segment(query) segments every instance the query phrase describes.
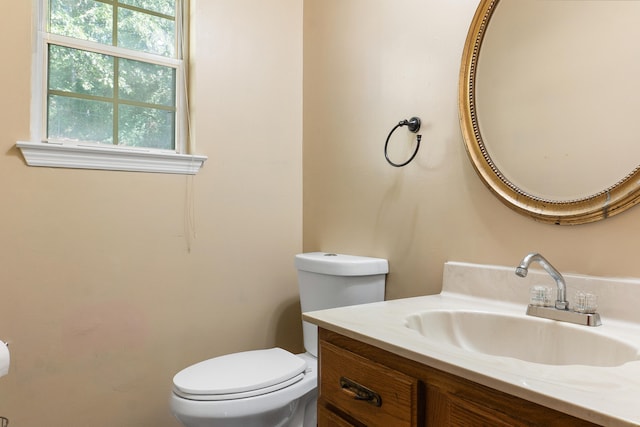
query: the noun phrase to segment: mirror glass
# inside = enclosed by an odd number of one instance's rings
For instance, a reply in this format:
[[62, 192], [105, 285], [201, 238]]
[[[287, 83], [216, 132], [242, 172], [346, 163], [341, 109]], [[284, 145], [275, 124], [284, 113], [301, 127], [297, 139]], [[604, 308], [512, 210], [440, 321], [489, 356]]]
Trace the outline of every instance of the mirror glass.
[[640, 163], [640, 112], [638, 100], [640, 92], [640, 54], [637, 44], [640, 39], [640, 1], [501, 0], [492, 17], [484, 38], [476, 76], [476, 94], [479, 125], [489, 153], [505, 176], [527, 192], [554, 200], [565, 200], [586, 197], [618, 182]]
[[[629, 182], [640, 164], [640, 78], [640, 50], [637, 46], [640, 35], [640, 1], [510, 0], [482, 0], [471, 27], [463, 59], [460, 92], [461, 119], [468, 151], [476, 169], [492, 190], [508, 204], [524, 213], [533, 213], [536, 219], [565, 224], [564, 216], [568, 216], [567, 223], [589, 222], [618, 213], [620, 209], [611, 210], [612, 197], [624, 194], [624, 209], [636, 203], [638, 183]], [[631, 191], [635, 198], [629, 199]]]

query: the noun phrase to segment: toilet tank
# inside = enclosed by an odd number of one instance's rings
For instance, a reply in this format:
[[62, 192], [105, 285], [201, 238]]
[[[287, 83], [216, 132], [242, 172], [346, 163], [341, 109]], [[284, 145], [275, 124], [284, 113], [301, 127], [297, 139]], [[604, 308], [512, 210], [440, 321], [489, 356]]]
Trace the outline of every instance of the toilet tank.
[[[385, 292], [385, 279], [388, 272], [388, 261], [384, 259], [358, 256], [319, 252], [296, 254], [295, 265], [298, 271], [298, 280], [302, 312], [360, 304], [383, 301]], [[307, 351], [317, 357], [317, 327], [309, 322], [303, 321], [304, 346]]]

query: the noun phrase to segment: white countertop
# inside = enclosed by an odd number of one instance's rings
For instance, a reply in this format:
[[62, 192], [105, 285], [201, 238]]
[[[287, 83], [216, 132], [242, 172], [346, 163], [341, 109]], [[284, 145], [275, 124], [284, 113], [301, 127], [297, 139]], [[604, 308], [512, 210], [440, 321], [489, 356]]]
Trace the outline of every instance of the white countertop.
[[[610, 426], [640, 426], [640, 360], [613, 367], [601, 367], [574, 365], [546, 365], [528, 362], [512, 358], [488, 355], [432, 342], [407, 326], [405, 320], [408, 315], [431, 309], [479, 310], [525, 316], [529, 286], [533, 284], [553, 285], [546, 273], [532, 271], [527, 279], [519, 279], [513, 274], [514, 268], [476, 265], [450, 262], [445, 264], [442, 294], [303, 313], [303, 319], [321, 327], [367, 343], [401, 356], [516, 396], [598, 424]], [[630, 302], [640, 302], [640, 281], [633, 279], [610, 279], [564, 274], [570, 295], [579, 289], [597, 293], [603, 325], [596, 328], [596, 333], [619, 338], [640, 347], [640, 311]]]

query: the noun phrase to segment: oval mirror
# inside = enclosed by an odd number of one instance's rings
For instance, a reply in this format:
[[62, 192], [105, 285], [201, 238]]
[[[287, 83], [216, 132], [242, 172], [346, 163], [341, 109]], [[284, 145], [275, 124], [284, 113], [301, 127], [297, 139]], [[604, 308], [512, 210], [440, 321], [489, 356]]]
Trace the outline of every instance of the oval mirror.
[[477, 173], [490, 190], [512, 209], [540, 221], [558, 224], [578, 224], [600, 220], [621, 212], [640, 201], [640, 106], [637, 100], [640, 89], [640, 51], [636, 44], [640, 37], [640, 1], [516, 0], [481, 0], [470, 27], [463, 54], [459, 87], [459, 103], [461, 126], [468, 154]]

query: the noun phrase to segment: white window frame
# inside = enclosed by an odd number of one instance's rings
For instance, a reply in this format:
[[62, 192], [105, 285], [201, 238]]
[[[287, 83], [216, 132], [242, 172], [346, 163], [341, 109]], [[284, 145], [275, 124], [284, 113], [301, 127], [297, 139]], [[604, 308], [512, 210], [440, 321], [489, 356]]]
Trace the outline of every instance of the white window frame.
[[[161, 65], [168, 65], [175, 68], [177, 85], [176, 90], [176, 151], [138, 147], [112, 146], [104, 144], [47, 141], [45, 136], [47, 83], [46, 77], [48, 43], [72, 47], [90, 46], [102, 53], [126, 57], [126, 50], [46, 33], [47, 0], [34, 0], [34, 26], [37, 30], [32, 58], [31, 132], [30, 141], [19, 141], [15, 144], [21, 151], [28, 166], [37, 166], [82, 169], [91, 169], [182, 174], [195, 175], [206, 161], [208, 156], [187, 153], [195, 148], [188, 144], [188, 120], [186, 89], [186, 78], [183, 60], [166, 58]], [[186, 32], [186, 19], [182, 18], [187, 16], [186, 0], [176, 0], [181, 2], [176, 20], [178, 34]], [[129, 57], [134, 60], [143, 57], [152, 62], [156, 62], [153, 55], [147, 55], [143, 53]]]

